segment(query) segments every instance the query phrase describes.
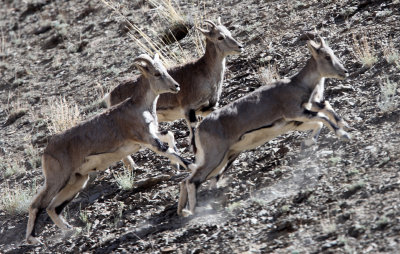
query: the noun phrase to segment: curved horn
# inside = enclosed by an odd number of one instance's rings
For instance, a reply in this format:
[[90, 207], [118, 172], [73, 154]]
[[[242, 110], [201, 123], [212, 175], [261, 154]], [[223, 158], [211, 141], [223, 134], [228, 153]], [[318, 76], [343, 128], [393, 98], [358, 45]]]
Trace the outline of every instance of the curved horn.
[[208, 31], [199, 27], [197, 27], [195, 28], [204, 34], [207, 34], [211, 32], [209, 31]]
[[326, 45], [325, 41], [324, 40], [321, 36], [318, 36], [319, 41], [321, 45], [321, 47], [325, 47]]
[[218, 25], [222, 25], [221, 21], [221, 17], [218, 17], [218, 21], [217, 19], [218, 23]]
[[213, 27], [211, 28], [215, 28], [217, 25], [213, 22], [210, 20], [205, 20], [204, 22], [209, 24]]
[[153, 62], [153, 59], [152, 61], [151, 57], [146, 54], [143, 54], [139, 56], [134, 59], [133, 58], [133, 62], [143, 61], [144, 62], [147, 64], [151, 64], [152, 66]]

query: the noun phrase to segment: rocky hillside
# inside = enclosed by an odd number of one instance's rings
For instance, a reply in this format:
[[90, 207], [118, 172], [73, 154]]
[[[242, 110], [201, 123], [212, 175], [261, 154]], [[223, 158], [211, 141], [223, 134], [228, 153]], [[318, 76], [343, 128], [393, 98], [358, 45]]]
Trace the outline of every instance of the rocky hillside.
[[[155, 1], [105, 1], [3, 0], [0, 7], [0, 252], [5, 253], [108, 253], [112, 252], [131, 253], [396, 253], [400, 247], [400, 128], [399, 124], [400, 36], [400, 0], [287, 1], [279, 0], [259, 1], [172, 1], [175, 12], [161, 6]], [[44, 181], [41, 170], [40, 155], [52, 134], [57, 133], [56, 122], [69, 125], [101, 113], [104, 109], [100, 100], [103, 95], [122, 80], [138, 73], [130, 61], [146, 49], [133, 38], [138, 38], [145, 43], [140, 31], [156, 43], [163, 39], [162, 52], [175, 55], [169, 63], [183, 62], [202, 53], [200, 37], [194, 26], [201, 26], [204, 19], [217, 20], [218, 16], [238, 41], [246, 45], [243, 54], [228, 57], [224, 86], [220, 106], [224, 105], [252, 91], [273, 79], [289, 77], [299, 71], [310, 56], [306, 46], [307, 39], [322, 35], [351, 74], [346, 80], [327, 80], [325, 95], [335, 109], [350, 125], [351, 142], [342, 142], [331, 132], [324, 128], [316, 145], [302, 151], [300, 145], [308, 133], [293, 132], [277, 138], [259, 148], [242, 153], [213, 192], [204, 183], [200, 190], [198, 214], [183, 218], [177, 216], [178, 183], [190, 173], [174, 169], [166, 159], [144, 149], [133, 156], [139, 167], [133, 172], [134, 186], [124, 191], [117, 182], [117, 177], [125, 172], [122, 163], [117, 163], [109, 169], [93, 177], [89, 184], [65, 210], [64, 217], [79, 230], [61, 233], [44, 212], [40, 217], [37, 231], [44, 245], [27, 245], [24, 241], [28, 202]], [[160, 126], [174, 132], [180, 150], [186, 158], [192, 158], [186, 139], [188, 131], [182, 120]], [[174, 31], [180, 42], [168, 43], [168, 31]], [[71, 118], [62, 118], [67, 112]]]

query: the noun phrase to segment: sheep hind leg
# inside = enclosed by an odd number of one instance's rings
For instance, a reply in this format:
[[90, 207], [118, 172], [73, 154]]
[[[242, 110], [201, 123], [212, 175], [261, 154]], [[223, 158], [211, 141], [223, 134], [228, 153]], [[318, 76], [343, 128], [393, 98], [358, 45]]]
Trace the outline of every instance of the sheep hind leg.
[[72, 227], [67, 223], [65, 221], [60, 214], [63, 207], [65, 207], [67, 203], [71, 201], [77, 194], [86, 184], [88, 180], [88, 175], [75, 174], [75, 179], [67, 184], [64, 188], [60, 190], [49, 205], [46, 210], [48, 214], [54, 223], [60, 228], [64, 230], [70, 228]]
[[29, 244], [35, 244], [41, 242], [35, 238], [35, 227], [40, 211], [47, 207], [56, 195], [60, 189], [62, 189], [65, 185], [68, 179], [62, 178], [63, 174], [59, 174], [61, 167], [59, 161], [47, 154], [43, 154], [42, 159], [43, 171], [46, 179], [45, 184], [38, 193], [33, 199], [29, 207], [28, 211], [29, 215], [26, 232], [26, 242]]
[[186, 179], [181, 182], [180, 183], [180, 194], [178, 204], [177, 212], [179, 216], [183, 216], [183, 212], [182, 212], [185, 207], [187, 203], [188, 197], [188, 193], [186, 183]]

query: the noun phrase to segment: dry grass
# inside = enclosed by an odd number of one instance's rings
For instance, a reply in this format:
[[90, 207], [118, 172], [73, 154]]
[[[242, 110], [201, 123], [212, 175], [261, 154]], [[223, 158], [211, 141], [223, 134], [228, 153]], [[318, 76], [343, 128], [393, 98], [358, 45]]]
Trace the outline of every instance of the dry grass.
[[387, 63], [392, 64], [398, 64], [399, 62], [400, 56], [399, 52], [395, 47], [393, 43], [393, 38], [390, 38], [383, 42], [383, 51], [384, 57]]
[[[9, 92], [7, 100], [7, 104], [5, 108], [5, 111], [7, 115], [7, 118], [4, 124], [4, 125], [8, 125], [12, 123], [17, 119], [21, 117], [26, 114], [28, 110], [27, 109], [21, 102], [18, 95], [17, 94], [13, 94]], [[13, 98], [17, 98], [14, 101]]]
[[260, 67], [258, 71], [258, 77], [260, 81], [264, 84], [269, 84], [281, 79], [281, 78], [278, 72], [276, 64], [274, 64], [268, 63], [267, 66], [263, 67]]
[[7, 49], [5, 36], [3, 30], [3, 28], [1, 28], [0, 46], [0, 56], [3, 58], [0, 60], [4, 60], [4, 59], [7, 54]]
[[[186, 50], [178, 40], [174, 38], [174, 43], [170, 44], [162, 40], [160, 34], [163, 32], [152, 30], [148, 32], [144, 31], [139, 25], [133, 23], [123, 15], [124, 11], [122, 9], [123, 7], [112, 1], [102, 0], [103, 3], [112, 9], [118, 16], [124, 20], [128, 27], [130, 37], [133, 41], [136, 47], [140, 48], [142, 52], [150, 55], [159, 54], [160, 58], [167, 67], [174, 65], [177, 63], [184, 63], [204, 53], [204, 42], [202, 34], [196, 30], [192, 32], [190, 22], [178, 9], [174, 7], [173, 2], [168, 0], [163, 0], [159, 1], [151, 0], [149, 2], [156, 7], [157, 19], [155, 21], [158, 25], [153, 27], [160, 27], [162, 31], [169, 31], [171, 35], [173, 34], [171, 30], [178, 24], [184, 26], [187, 30], [188, 44], [194, 45], [190, 49]], [[193, 11], [195, 15], [193, 22], [194, 26], [199, 26], [202, 22], [202, 18], [198, 16], [198, 13], [203, 13], [199, 10]], [[193, 47], [196, 49], [193, 52]]]
[[115, 173], [113, 174], [115, 179], [116, 180], [119, 187], [124, 190], [129, 190], [133, 188], [134, 184], [134, 174], [131, 170], [125, 169], [124, 170], [122, 173]]
[[54, 100], [55, 101], [50, 101], [49, 109], [49, 113], [48, 115], [50, 119], [51, 125], [50, 123], [49, 128], [52, 133], [58, 133], [74, 126], [80, 122], [82, 117], [79, 111], [78, 106], [75, 102], [68, 102], [65, 97], [61, 97]]
[[21, 187], [17, 184], [12, 188], [7, 184], [4, 188], [4, 185], [0, 194], [0, 209], [11, 215], [18, 215], [26, 213], [30, 203], [31, 198], [36, 188], [36, 183], [37, 182], [33, 181], [33, 185], [31, 189], [25, 189]]
[[371, 48], [369, 44], [366, 36], [364, 34], [360, 39], [360, 40], [357, 39], [355, 34], [353, 34], [353, 53], [356, 59], [366, 67], [371, 68], [378, 60], [373, 48]]
[[385, 113], [387, 112], [391, 112], [399, 108], [399, 96], [396, 95], [397, 91], [398, 84], [389, 80], [389, 78], [386, 78], [386, 81], [380, 83], [380, 88], [381, 92], [380, 97], [378, 102], [378, 106], [381, 110], [381, 111]]

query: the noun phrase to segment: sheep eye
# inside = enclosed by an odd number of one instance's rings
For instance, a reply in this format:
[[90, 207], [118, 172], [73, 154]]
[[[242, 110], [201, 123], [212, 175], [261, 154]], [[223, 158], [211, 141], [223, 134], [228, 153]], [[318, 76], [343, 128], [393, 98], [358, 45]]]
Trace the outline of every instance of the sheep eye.
[[160, 77], [161, 75], [162, 74], [158, 72], [153, 75], [156, 77]]
[[225, 37], [222, 36], [218, 37], [218, 40], [223, 40], [224, 38]]
[[326, 57], [325, 55], [325, 59], [328, 61], [331, 61], [331, 57], [328, 55]]

